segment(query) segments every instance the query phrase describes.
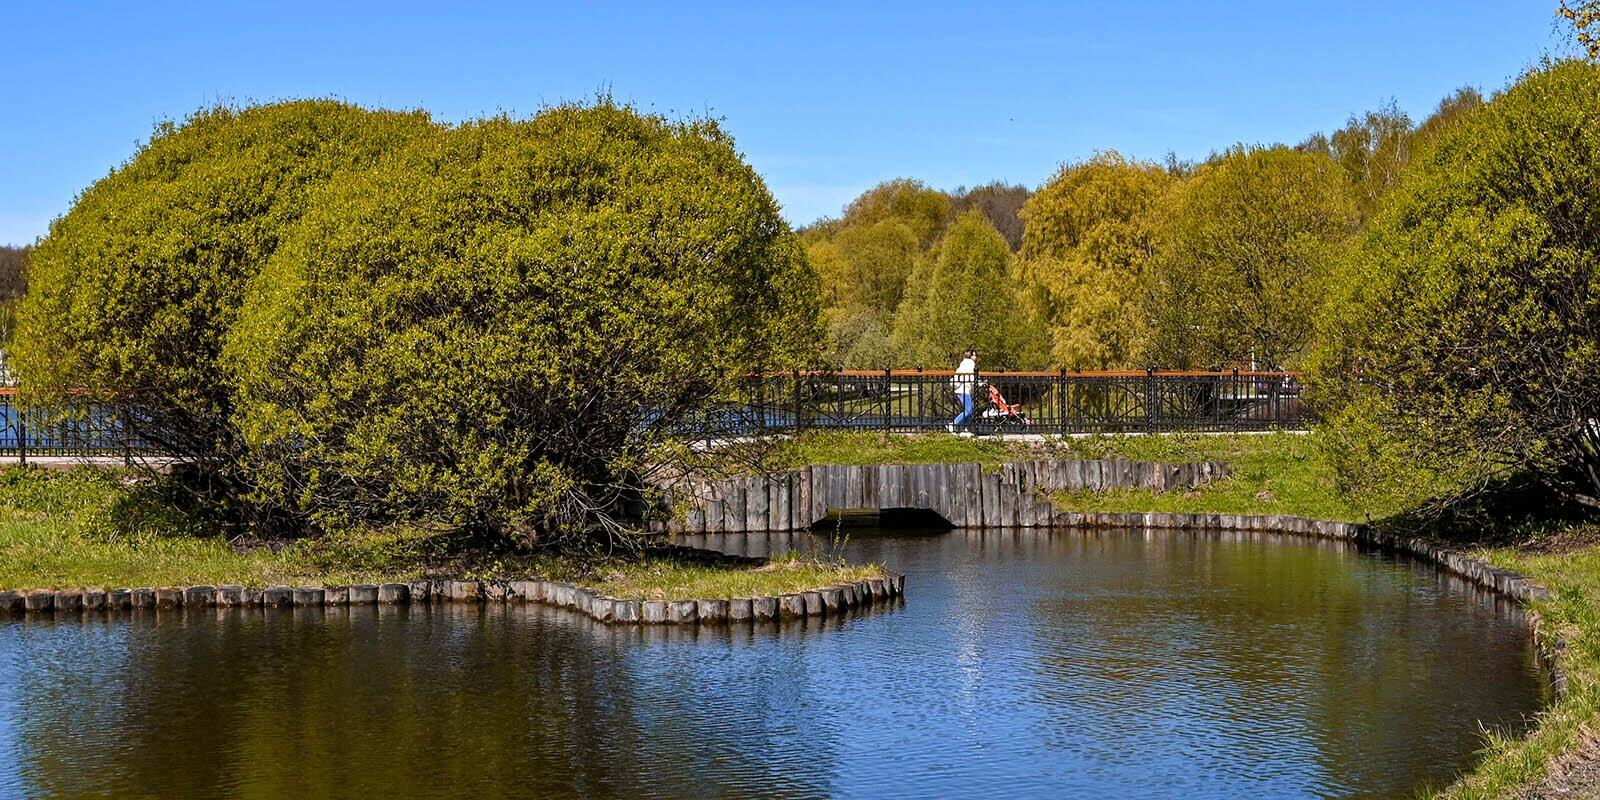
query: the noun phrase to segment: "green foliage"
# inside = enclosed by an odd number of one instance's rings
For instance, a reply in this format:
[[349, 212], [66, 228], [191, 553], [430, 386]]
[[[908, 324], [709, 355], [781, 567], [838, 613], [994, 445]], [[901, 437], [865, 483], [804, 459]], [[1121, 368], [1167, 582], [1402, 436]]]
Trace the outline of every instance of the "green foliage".
[[938, 239], [953, 218], [951, 199], [948, 195], [912, 179], [895, 179], [881, 184], [863, 193], [846, 208], [843, 222], [847, 225], [865, 225], [892, 219], [906, 223], [917, 237], [919, 246], [926, 249]]
[[1424, 478], [1438, 475], [1469, 486], [1523, 468], [1548, 477], [1572, 494], [1600, 495], [1600, 434], [1594, 409], [1600, 406], [1600, 213], [1593, 188], [1600, 184], [1600, 67], [1581, 62], [1560, 62], [1537, 69], [1445, 134], [1373, 222], [1343, 266], [1324, 324], [1326, 335], [1314, 363], [1316, 389], [1350, 451], [1345, 470], [1358, 481], [1377, 464], [1414, 465]]
[[426, 115], [369, 111], [335, 101], [300, 101], [241, 109], [221, 106], [199, 112], [181, 125], [163, 123], [132, 160], [86, 190], [32, 253], [28, 293], [22, 308], [11, 363], [36, 402], [54, 403], [69, 389], [86, 390], [101, 404], [139, 407], [136, 434], [191, 459], [210, 464], [237, 456], [240, 443], [229, 420], [233, 399], [216, 361], [252, 278], [262, 269], [313, 193], [342, 174], [380, 162], [400, 144], [433, 127]]
[[971, 210], [957, 218], [929, 258], [922, 260], [912, 274], [908, 292], [894, 323], [893, 348], [905, 363], [954, 367], [962, 351], [971, 346], [979, 350], [981, 369], [1016, 369], [1037, 366], [1042, 359], [1037, 334], [1017, 308], [1012, 269], [1013, 255], [1005, 240], [978, 210]]
[[890, 325], [903, 297], [906, 283], [921, 252], [915, 232], [906, 222], [890, 218], [871, 223], [842, 227], [833, 238], [818, 240], [806, 249], [822, 284], [821, 301], [827, 318], [833, 349], [829, 362], [857, 366], [889, 366], [892, 359], [889, 348]]
[[856, 367], [890, 367], [900, 355], [891, 349], [891, 335], [913, 271], [951, 221], [951, 197], [913, 180], [901, 179], [883, 183], [865, 192], [850, 204], [841, 220], [823, 220], [807, 229], [803, 236], [808, 256], [816, 268], [821, 282], [821, 304], [827, 324], [829, 344], [825, 357], [829, 364]]
[[1334, 159], [1344, 168], [1356, 192], [1358, 205], [1363, 219], [1367, 218], [1385, 196], [1397, 186], [1401, 175], [1410, 159], [1413, 129], [1410, 118], [1391, 100], [1388, 105], [1349, 120], [1346, 126], [1333, 134], [1331, 141]]
[[1294, 368], [1313, 341], [1313, 314], [1323, 301], [1332, 265], [1346, 240], [1356, 231], [1359, 218], [1349, 182], [1341, 167], [1326, 156], [1287, 149], [1239, 147], [1201, 168], [1175, 193], [1159, 232], [1146, 313], [1153, 326], [1150, 355], [1163, 367], [1216, 368], [1231, 364]]
[[1426, 151], [1430, 149], [1449, 131], [1465, 120], [1485, 102], [1481, 93], [1473, 87], [1463, 87], [1451, 95], [1441, 100], [1434, 112], [1413, 130], [1411, 148], [1414, 158], [1419, 158]]
[[895, 219], [886, 219], [873, 223], [848, 226], [824, 246], [828, 255], [818, 259], [819, 278], [824, 281], [822, 300], [829, 307], [854, 307], [882, 316], [892, 314], [903, 298], [906, 282], [920, 253], [916, 233], [906, 222]]
[[1019, 291], [1031, 313], [1048, 329], [1052, 365], [1075, 369], [1131, 368], [1137, 366], [1144, 350], [1146, 335], [1142, 300], [1161, 200], [1176, 182], [1167, 170], [1154, 164], [1129, 161], [1111, 150], [1080, 164], [1066, 166], [1030, 198], [1022, 213], [1027, 223], [1018, 271]]
[[600, 521], [639, 476], [646, 455], [716, 391], [747, 371], [809, 363], [819, 339], [816, 278], [765, 187], [715, 122], [671, 123], [604, 102], [591, 107], [560, 106], [523, 123], [498, 118], [414, 141], [411, 147], [353, 180], [334, 183], [315, 196], [257, 281], [226, 350], [227, 375], [239, 390], [239, 420], [262, 499], [326, 526], [402, 519], [467, 526], [530, 541], [573, 532]]
[[1600, 23], [1600, 0], [1584, 0], [1569, 5], [1565, 0], [1561, 0], [1557, 13], [1571, 24], [1573, 37], [1577, 43], [1585, 52], [1590, 60], [1600, 60]]

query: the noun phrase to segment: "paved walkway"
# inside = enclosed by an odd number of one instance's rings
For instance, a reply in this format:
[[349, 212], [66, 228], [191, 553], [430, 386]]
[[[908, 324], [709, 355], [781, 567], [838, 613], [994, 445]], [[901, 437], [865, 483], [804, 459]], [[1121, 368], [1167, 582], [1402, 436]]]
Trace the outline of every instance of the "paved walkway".
[[[115, 467], [128, 466], [127, 462], [121, 456], [63, 456], [29, 455], [25, 459], [14, 456], [0, 456], [0, 467], [24, 463], [28, 465], [45, 469], [65, 470], [80, 466]], [[179, 459], [168, 457], [150, 457], [141, 459], [136, 458], [133, 464], [145, 466], [164, 472]]]

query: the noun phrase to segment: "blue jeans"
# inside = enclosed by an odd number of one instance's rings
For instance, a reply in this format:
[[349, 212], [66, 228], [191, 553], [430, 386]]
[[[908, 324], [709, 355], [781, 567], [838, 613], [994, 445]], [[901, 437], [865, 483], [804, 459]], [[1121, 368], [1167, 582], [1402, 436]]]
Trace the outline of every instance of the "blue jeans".
[[965, 423], [971, 416], [973, 412], [973, 396], [969, 393], [956, 393], [963, 407], [963, 411], [954, 419], [953, 424], [958, 425]]

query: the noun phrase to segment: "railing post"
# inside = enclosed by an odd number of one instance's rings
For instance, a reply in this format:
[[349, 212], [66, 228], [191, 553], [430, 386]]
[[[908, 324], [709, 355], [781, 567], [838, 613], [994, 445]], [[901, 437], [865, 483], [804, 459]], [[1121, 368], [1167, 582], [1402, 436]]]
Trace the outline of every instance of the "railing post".
[[767, 412], [764, 401], [765, 393], [766, 373], [759, 367], [756, 371], [756, 380], [754, 410], [756, 414], [756, 425], [757, 435], [765, 435]]
[[845, 383], [844, 368], [842, 364], [835, 370], [835, 390], [836, 406], [834, 420], [836, 426], [841, 426], [846, 418], [844, 394]]
[[[1240, 395], [1243, 388], [1240, 379], [1240, 370], [1237, 366], [1232, 371], [1232, 381], [1231, 394], [1236, 408], [1243, 408], [1240, 402]], [[1248, 420], [1239, 418], [1236, 412], [1232, 427], [1235, 430], [1242, 429]], [[1223, 423], [1220, 398], [1217, 404], [1217, 419], [1219, 426]]]
[[16, 414], [16, 422], [19, 464], [25, 466], [27, 463], [27, 444], [25, 414], [21, 408], [13, 406], [13, 409]]
[[801, 376], [799, 368], [792, 368], [793, 392], [793, 431], [798, 434], [803, 431], [802, 391]]
[[1067, 402], [1066, 397], [1066, 370], [1063, 366], [1059, 371], [1055, 382], [1058, 409], [1057, 424], [1058, 433], [1064, 436], [1067, 432], [1066, 413]]
[[892, 408], [893, 399], [892, 388], [892, 370], [888, 368], [883, 370], [884, 376], [884, 409], [883, 426], [885, 431], [891, 430], [892, 426], [893, 409]]
[[1155, 367], [1147, 367], [1146, 378], [1146, 408], [1147, 432], [1155, 433], [1159, 430], [1159, 411], [1157, 399]]
[[131, 427], [129, 422], [131, 414], [124, 408], [121, 412], [121, 428], [120, 437], [122, 441], [124, 454], [124, 465], [131, 467], [133, 462], [132, 456]]
[[915, 401], [916, 426], [920, 431], [928, 428], [928, 419], [925, 396], [925, 378], [923, 374], [924, 368], [919, 363], [916, 367], [917, 376], [914, 383]]

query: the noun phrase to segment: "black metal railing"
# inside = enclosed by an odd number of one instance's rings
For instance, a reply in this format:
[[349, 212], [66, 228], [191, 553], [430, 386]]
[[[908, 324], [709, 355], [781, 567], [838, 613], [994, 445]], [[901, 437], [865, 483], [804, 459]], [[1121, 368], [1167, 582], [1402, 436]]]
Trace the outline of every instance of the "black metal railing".
[[131, 458], [135, 453], [149, 452], [151, 448], [136, 438], [124, 434], [128, 427], [119, 412], [86, 401], [55, 408], [24, 407], [18, 403], [16, 389], [0, 386], [0, 456], [16, 457], [24, 461], [30, 457], [60, 456], [79, 457], [83, 456]]
[[[1255, 431], [1304, 428], [1309, 422], [1297, 374], [1280, 372], [1151, 372], [1029, 372], [980, 374], [973, 389], [974, 415], [959, 428], [970, 432], [1099, 433], [1195, 431]], [[833, 430], [946, 431], [961, 411], [955, 372], [917, 370], [773, 372], [749, 379], [738, 396], [725, 404], [719, 417], [721, 432], [733, 434], [767, 431]]]
[[[1065, 434], [1193, 431], [1234, 432], [1305, 428], [1310, 421], [1295, 372], [1072, 372], [981, 373], [973, 383], [974, 415], [957, 429], [978, 434], [1007, 433]], [[686, 434], [732, 436], [812, 430], [940, 431], [950, 429], [961, 408], [953, 372], [913, 370], [773, 372], [748, 378], [702, 416], [688, 422]], [[52, 409], [21, 407], [14, 388], [0, 388], [0, 457], [61, 456], [131, 457], [156, 450], [128, 433], [129, 426], [122, 413], [86, 401]]]

